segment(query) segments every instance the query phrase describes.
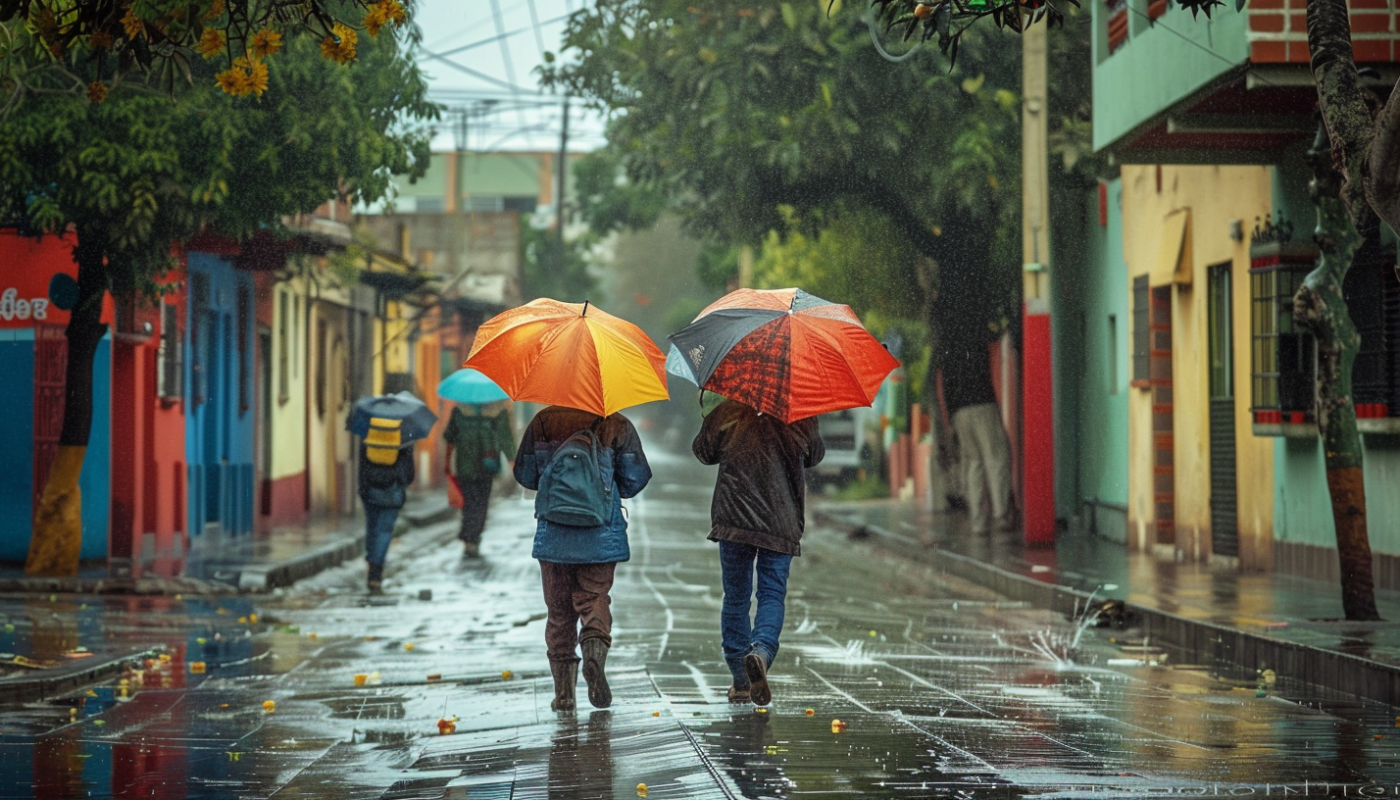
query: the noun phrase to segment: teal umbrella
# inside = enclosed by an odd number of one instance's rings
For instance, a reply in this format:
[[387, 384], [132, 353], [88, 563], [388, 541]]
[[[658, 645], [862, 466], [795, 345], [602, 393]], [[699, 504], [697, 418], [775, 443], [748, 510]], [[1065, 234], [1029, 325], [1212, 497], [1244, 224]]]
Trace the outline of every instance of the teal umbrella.
[[509, 399], [507, 393], [486, 375], [474, 369], [462, 368], [440, 382], [437, 393], [440, 398], [463, 404], [480, 405]]

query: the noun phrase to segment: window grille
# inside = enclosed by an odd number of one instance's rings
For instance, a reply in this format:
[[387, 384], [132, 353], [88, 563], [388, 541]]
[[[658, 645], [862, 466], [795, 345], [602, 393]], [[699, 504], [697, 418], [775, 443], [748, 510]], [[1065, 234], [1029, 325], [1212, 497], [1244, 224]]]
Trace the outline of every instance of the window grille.
[[1135, 386], [1146, 387], [1150, 376], [1150, 298], [1149, 279], [1146, 274], [1133, 279], [1132, 290], [1132, 371], [1131, 380]]
[[1293, 319], [1293, 298], [1306, 276], [1314, 267], [1315, 254], [1311, 249], [1270, 244], [1252, 248], [1250, 276], [1251, 315], [1251, 404], [1256, 424], [1309, 423], [1314, 417], [1315, 342], [1312, 335], [1297, 327]]
[[183, 361], [182, 344], [179, 321], [179, 308], [175, 303], [162, 299], [160, 307], [160, 337], [157, 351], [156, 394], [163, 401], [173, 402], [181, 400], [183, 395]]

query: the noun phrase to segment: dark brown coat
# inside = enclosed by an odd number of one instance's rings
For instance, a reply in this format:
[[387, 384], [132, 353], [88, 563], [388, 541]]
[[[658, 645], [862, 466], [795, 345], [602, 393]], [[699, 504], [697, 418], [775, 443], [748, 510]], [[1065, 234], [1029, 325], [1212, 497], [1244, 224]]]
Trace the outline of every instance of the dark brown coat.
[[712, 529], [708, 539], [715, 541], [733, 541], [791, 555], [800, 555], [800, 541], [805, 527], [805, 486], [803, 470], [818, 465], [825, 453], [815, 417], [788, 423], [732, 400], [720, 405], [706, 417], [691, 449], [703, 464], [720, 466], [712, 503]]

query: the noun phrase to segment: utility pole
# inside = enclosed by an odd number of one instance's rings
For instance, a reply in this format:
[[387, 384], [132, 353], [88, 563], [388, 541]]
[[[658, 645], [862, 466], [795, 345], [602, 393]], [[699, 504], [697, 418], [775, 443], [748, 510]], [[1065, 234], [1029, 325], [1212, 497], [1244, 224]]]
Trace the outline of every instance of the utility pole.
[[563, 114], [557, 170], [557, 185], [555, 203], [556, 208], [557, 232], [561, 249], [564, 241], [565, 215], [565, 198], [567, 167], [567, 148], [570, 110], [569, 97], [565, 96], [563, 106]]
[[1047, 120], [1047, 23], [1032, 24], [1027, 20], [1022, 38], [1023, 50], [1023, 187], [1023, 307], [1021, 367], [1021, 497], [1025, 544], [1045, 545], [1054, 543], [1056, 528], [1054, 463], [1054, 420], [1049, 279], [1050, 273]]

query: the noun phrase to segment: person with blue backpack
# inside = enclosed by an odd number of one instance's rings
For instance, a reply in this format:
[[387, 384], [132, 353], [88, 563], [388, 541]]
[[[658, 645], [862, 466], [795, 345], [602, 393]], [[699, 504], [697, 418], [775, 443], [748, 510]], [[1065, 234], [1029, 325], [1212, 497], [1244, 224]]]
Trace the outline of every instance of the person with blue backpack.
[[653, 476], [634, 426], [621, 414], [600, 417], [589, 412], [552, 405], [537, 413], [521, 439], [513, 472], [518, 483], [535, 492], [537, 526], [532, 555], [540, 564], [547, 615], [545, 638], [555, 692], [551, 707], [556, 712], [576, 709], [575, 692], [582, 648], [583, 671], [590, 703], [599, 709], [611, 705], [611, 693], [605, 674], [607, 654], [612, 642], [610, 599], [616, 564], [630, 559], [626, 520], [620, 500], [636, 496]]

